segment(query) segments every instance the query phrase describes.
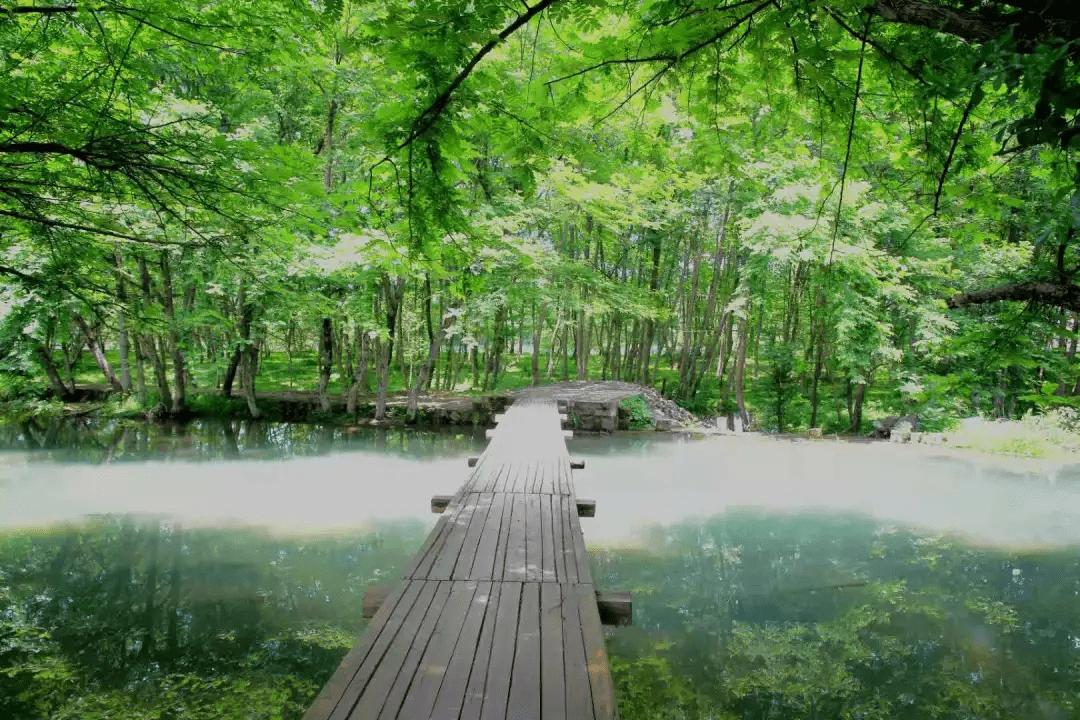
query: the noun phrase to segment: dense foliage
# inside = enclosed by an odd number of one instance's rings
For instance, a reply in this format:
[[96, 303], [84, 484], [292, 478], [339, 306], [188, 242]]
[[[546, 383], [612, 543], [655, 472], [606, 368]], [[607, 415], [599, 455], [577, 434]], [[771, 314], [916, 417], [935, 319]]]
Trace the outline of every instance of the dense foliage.
[[73, 396], [81, 356], [92, 356], [105, 382], [180, 416], [193, 390], [242, 391], [254, 416], [266, 365], [314, 352], [311, 383], [329, 409], [329, 392], [344, 392], [353, 412], [359, 396], [396, 387], [412, 391], [497, 388], [510, 371], [545, 378], [622, 378], [656, 386], [694, 411], [733, 415], [774, 430], [807, 427], [860, 431], [874, 415], [917, 411], [931, 423], [973, 411], [1017, 416], [1030, 407], [1073, 403], [1080, 388], [1075, 362], [1080, 294], [1073, 281], [1080, 259], [1076, 244], [1077, 22], [1066, 2], [925, 0], [715, 2], [711, 0], [538, 0], [532, 5], [495, 2], [217, 1], [196, 6], [152, 0], [48, 5], [27, 0], [0, 11], [0, 221], [5, 393]]

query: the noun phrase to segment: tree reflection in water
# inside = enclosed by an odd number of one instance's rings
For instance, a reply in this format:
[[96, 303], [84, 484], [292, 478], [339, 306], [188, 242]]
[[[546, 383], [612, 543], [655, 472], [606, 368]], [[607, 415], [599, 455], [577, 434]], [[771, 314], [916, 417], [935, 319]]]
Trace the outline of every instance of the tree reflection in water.
[[[1008, 556], [861, 520], [825, 517], [730, 514], [661, 529], [652, 539], [656, 551], [604, 550], [592, 555], [599, 586], [634, 592], [634, 627], [611, 632], [609, 647], [623, 718], [1076, 717], [1080, 673], [1080, 560], [1074, 551]], [[390, 524], [347, 535], [316, 537], [279, 536], [251, 529], [183, 528], [166, 518], [102, 517], [82, 525], [3, 537], [0, 554], [0, 717], [299, 717], [363, 627], [358, 611], [367, 586], [395, 577], [424, 538], [425, 526], [419, 522]]]

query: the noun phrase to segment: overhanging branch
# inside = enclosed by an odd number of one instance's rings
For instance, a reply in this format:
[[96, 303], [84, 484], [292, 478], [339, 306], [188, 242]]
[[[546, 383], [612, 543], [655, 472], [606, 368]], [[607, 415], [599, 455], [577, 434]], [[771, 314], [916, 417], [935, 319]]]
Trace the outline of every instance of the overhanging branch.
[[1045, 3], [1043, 9], [1011, 11], [1020, 3], [1004, 2], [988, 3], [978, 10], [960, 9], [922, 0], [878, 0], [866, 10], [888, 21], [931, 29], [963, 39], [971, 43], [980, 44], [999, 38], [1013, 30], [1018, 50], [1022, 52], [1032, 52], [1038, 44], [1060, 39], [1072, 40], [1077, 38], [1077, 15], [1071, 3]]
[[1002, 301], [1018, 301], [1031, 302], [1058, 307], [1068, 310], [1080, 311], [1080, 286], [1073, 284], [1064, 284], [1044, 282], [1027, 282], [1006, 285], [954, 295], [946, 300], [947, 306], [953, 309]]

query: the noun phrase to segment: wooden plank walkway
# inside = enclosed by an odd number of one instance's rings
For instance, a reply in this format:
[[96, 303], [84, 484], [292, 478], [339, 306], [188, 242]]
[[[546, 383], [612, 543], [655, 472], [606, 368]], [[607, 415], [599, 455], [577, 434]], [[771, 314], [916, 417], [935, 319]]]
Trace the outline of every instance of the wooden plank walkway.
[[555, 401], [519, 398], [507, 411], [466, 483], [456, 494], [397, 585], [306, 714], [304, 720], [609, 720], [618, 716], [586, 549], [579, 519], [567, 451]]

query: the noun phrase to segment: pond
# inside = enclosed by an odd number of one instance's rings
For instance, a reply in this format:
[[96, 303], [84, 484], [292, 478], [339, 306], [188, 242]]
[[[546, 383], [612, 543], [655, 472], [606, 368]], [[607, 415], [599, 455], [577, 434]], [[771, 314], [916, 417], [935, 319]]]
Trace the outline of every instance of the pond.
[[[1080, 485], [1075, 468], [1044, 468], [929, 457], [905, 447], [744, 437], [698, 438], [646, 434], [574, 438], [570, 453], [587, 459], [586, 469], [575, 473], [579, 495], [597, 500], [597, 517], [582, 520], [597, 585], [634, 593], [634, 626], [605, 630], [622, 718], [1014, 717], [1069, 718], [1080, 712]], [[429, 496], [453, 492], [468, 474], [465, 458], [483, 448], [482, 431], [433, 432], [205, 421], [180, 427], [87, 420], [0, 428], [0, 650], [0, 717], [298, 718], [365, 625], [358, 612], [365, 588], [397, 576], [430, 529]]]

